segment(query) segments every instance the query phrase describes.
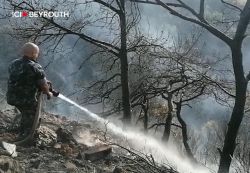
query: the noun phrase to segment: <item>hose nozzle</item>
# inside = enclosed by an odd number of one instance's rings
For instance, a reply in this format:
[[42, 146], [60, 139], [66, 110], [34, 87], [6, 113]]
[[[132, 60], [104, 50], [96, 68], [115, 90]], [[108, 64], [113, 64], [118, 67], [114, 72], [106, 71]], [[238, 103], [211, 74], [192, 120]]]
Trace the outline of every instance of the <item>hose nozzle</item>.
[[54, 97], [58, 97], [60, 93], [61, 92], [56, 91], [52, 89], [50, 92], [52, 93]]
[[48, 83], [49, 87], [49, 91], [53, 94], [54, 97], [58, 97], [60, 93], [60, 92], [57, 91], [53, 89], [51, 82]]

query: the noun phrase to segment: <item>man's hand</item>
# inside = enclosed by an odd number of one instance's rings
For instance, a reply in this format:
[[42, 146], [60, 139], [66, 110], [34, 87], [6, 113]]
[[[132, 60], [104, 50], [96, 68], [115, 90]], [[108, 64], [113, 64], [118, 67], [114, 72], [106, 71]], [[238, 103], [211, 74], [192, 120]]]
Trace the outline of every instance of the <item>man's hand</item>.
[[54, 95], [50, 92], [50, 87], [47, 80], [46, 79], [45, 77], [44, 79], [42, 79], [38, 81], [38, 85], [40, 89], [43, 93], [47, 95], [47, 98], [48, 100], [52, 98], [51, 97]]
[[53, 96], [54, 95], [50, 92], [48, 92], [47, 95], [47, 99], [50, 100]]

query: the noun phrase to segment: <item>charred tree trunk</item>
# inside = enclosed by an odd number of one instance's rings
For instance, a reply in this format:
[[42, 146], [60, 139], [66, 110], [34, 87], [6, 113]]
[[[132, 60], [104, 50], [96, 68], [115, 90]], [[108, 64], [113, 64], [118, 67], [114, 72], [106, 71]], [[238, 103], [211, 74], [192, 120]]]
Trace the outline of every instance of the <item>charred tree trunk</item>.
[[145, 97], [144, 100], [144, 106], [143, 104], [144, 117], [143, 121], [144, 125], [144, 130], [147, 134], [148, 128], [148, 101]]
[[182, 131], [182, 136], [183, 144], [185, 148], [187, 155], [190, 160], [194, 162], [197, 162], [193, 155], [193, 154], [189, 145], [188, 142], [187, 126], [184, 120], [182, 119], [181, 114], [182, 103], [180, 102], [179, 102], [175, 105], [177, 106], [176, 108], [176, 112], [177, 118], [182, 127], [181, 129]]
[[172, 120], [173, 116], [172, 113], [173, 109], [172, 100], [172, 95], [173, 94], [169, 93], [167, 98], [168, 104], [168, 112], [165, 124], [165, 127], [163, 135], [162, 140], [166, 142], [169, 140], [171, 128]]
[[148, 110], [147, 108], [144, 112], [144, 131], [147, 132], [148, 130]]
[[244, 75], [242, 60], [241, 43], [235, 41], [231, 48], [232, 52], [232, 57], [234, 70], [235, 78], [236, 92], [236, 96], [234, 106], [230, 120], [228, 124], [228, 128], [224, 141], [224, 143], [222, 151], [220, 154], [221, 156], [218, 173], [228, 173], [236, 145], [236, 140], [239, 128], [243, 118], [246, 99], [247, 84], [248, 82]]
[[[234, 73], [235, 76], [236, 94], [234, 106], [228, 125], [228, 129], [225, 137], [222, 151], [220, 152], [221, 156], [220, 161], [218, 173], [228, 173], [235, 148], [235, 143], [238, 131], [244, 114], [244, 110], [246, 98], [247, 84], [249, 79], [245, 79], [242, 61], [242, 55], [241, 48], [242, 42], [246, 36], [246, 31], [248, 27], [250, 20], [250, 0], [247, 0], [243, 9], [242, 9], [229, 3], [226, 4], [240, 11], [240, 19], [238, 23], [234, 39], [231, 38], [226, 35], [206, 21], [203, 15], [204, 13], [204, 1], [202, 0], [200, 2], [200, 14], [196, 13], [194, 9], [183, 2], [180, 3], [185, 6], [183, 8], [187, 10], [196, 16], [199, 16], [195, 19], [186, 16], [186, 15], [171, 7], [171, 5], [160, 0], [155, 0], [156, 4], [161, 6], [173, 15], [180, 18], [184, 20], [198, 25], [204, 28], [212, 34], [223, 41], [225, 43], [230, 46], [232, 53], [232, 57]], [[152, 2], [146, 1], [142, 1], [145, 3], [152, 4]]]
[[121, 64], [121, 77], [122, 93], [122, 97], [123, 115], [123, 122], [126, 124], [130, 124], [131, 122], [131, 112], [130, 95], [128, 77], [128, 67], [127, 48], [127, 40], [126, 21], [125, 4], [125, 0], [121, 0], [121, 10], [119, 14], [120, 22], [120, 30], [121, 48], [119, 54], [119, 56]]

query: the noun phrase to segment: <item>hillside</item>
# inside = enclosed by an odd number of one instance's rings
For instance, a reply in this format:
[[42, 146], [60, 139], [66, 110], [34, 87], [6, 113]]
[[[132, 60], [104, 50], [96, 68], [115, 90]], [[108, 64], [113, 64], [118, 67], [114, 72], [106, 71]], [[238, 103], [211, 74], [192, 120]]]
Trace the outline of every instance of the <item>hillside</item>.
[[[154, 161], [153, 157], [149, 157], [132, 149], [128, 149], [118, 144], [112, 143], [112, 137], [108, 135], [102, 130], [96, 127], [94, 122], [81, 122], [71, 121], [64, 117], [47, 113], [43, 113], [41, 124], [33, 146], [27, 146], [25, 147], [17, 146], [17, 157], [12, 158], [5, 153], [2, 147], [0, 151], [0, 168], [1, 172], [20, 173], [20, 172], [33, 173], [42, 173], [49, 172], [62, 173], [67, 172], [92, 173], [163, 173], [172, 173], [177, 172], [168, 166], [159, 165]], [[16, 136], [13, 131], [14, 126], [13, 125], [16, 113], [12, 110], [8, 110], [0, 113], [0, 135], [1, 141], [6, 141], [11, 143]]]

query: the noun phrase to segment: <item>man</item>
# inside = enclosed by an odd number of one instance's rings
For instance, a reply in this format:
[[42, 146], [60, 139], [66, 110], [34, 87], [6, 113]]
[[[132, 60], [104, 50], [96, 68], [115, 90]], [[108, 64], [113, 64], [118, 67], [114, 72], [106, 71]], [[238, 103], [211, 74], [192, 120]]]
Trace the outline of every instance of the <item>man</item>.
[[49, 86], [45, 76], [45, 73], [41, 66], [37, 62], [38, 57], [39, 53], [39, 47], [33, 43], [29, 42], [23, 45], [22, 51], [23, 57], [19, 59], [14, 60], [9, 67], [9, 76], [8, 83], [7, 100], [8, 104], [15, 106], [21, 113], [22, 116], [20, 124], [20, 136], [25, 137], [29, 134], [32, 127], [37, 109], [38, 101], [38, 97], [41, 91], [48, 96], [48, 100], [52, 97], [52, 93], [49, 90]]

